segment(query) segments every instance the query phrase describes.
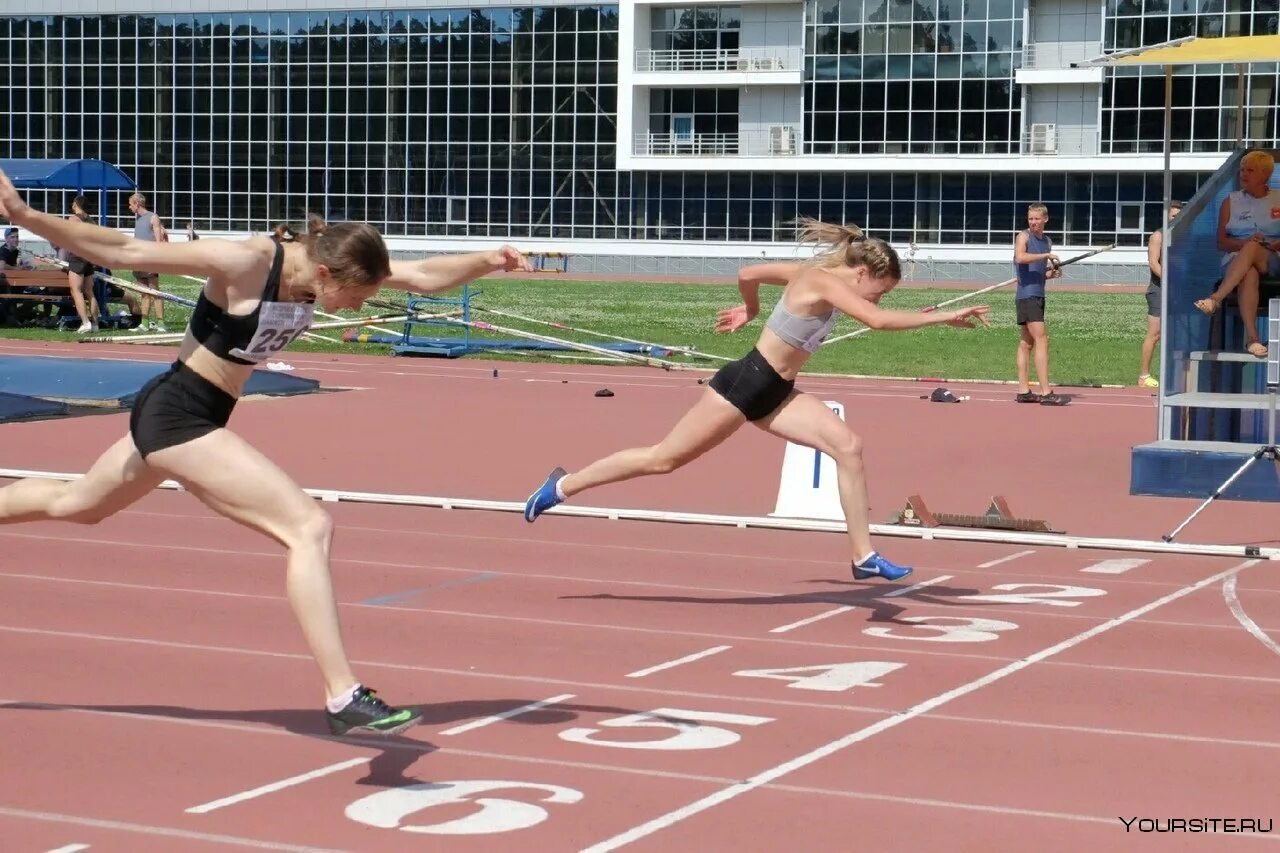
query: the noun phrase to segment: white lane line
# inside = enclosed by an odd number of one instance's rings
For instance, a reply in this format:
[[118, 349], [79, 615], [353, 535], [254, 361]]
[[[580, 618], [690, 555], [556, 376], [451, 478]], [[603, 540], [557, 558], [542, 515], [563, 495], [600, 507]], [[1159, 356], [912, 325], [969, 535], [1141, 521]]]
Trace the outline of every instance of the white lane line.
[[771, 629], [769, 633], [786, 633], [797, 628], [810, 624], [857, 609], [851, 606], [842, 606], [801, 620]]
[[989, 568], [1029, 555], [1034, 554], [1035, 550], [1025, 550], [980, 564], [976, 567], [981, 569]]
[[680, 658], [662, 663], [627, 674], [627, 678], [641, 678], [657, 672], [669, 669], [725, 651], [733, 647], [729, 645], [722, 645], [713, 647]]
[[441, 735], [455, 735], [481, 728], [485, 726], [528, 713], [574, 698], [575, 694], [563, 694], [537, 701], [503, 712], [486, 717], [440, 732]]
[[73, 815], [0, 806], [0, 816], [51, 823], [121, 831], [155, 837], [172, 838], [256, 849], [283, 851], [290, 853], [343, 853], [331, 848], [321, 848], [283, 843], [229, 835], [198, 832], [167, 827], [84, 817]]
[[1039, 662], [1059, 654], [1163, 606], [1230, 577], [1259, 560], [1249, 561], [1182, 588], [992, 672], [921, 702], [902, 712], [890, 716], [753, 776], [584, 849], [581, 853], [603, 853], [614, 850], [667, 828], [713, 807], [749, 792], [849, 747], [925, 714], [954, 700], [989, 686]]
[[953, 576], [948, 575], [944, 575], [936, 578], [920, 582], [906, 587], [900, 588], [886, 594], [881, 597], [888, 598], [902, 596], [909, 594], [917, 590], [931, 586], [953, 578]]
[[91, 845], [80, 843], [72, 843], [59, 848], [47, 851], [47, 853], [78, 853], [81, 851], [89, 849]]
[[1152, 562], [1148, 559], [1134, 558], [1120, 558], [1100, 561], [1080, 570], [1085, 573], [1107, 574], [1114, 575], [1123, 574], [1133, 569]]
[[1237, 577], [1233, 575], [1223, 583], [1223, 592], [1224, 598], [1231, 612], [1240, 624], [1266, 647], [1276, 653], [1280, 655], [1280, 645], [1262, 630], [1244, 610], [1237, 594]]
[[294, 786], [369, 762], [372, 757], [360, 757], [337, 763], [275, 782], [186, 809], [187, 814], [203, 814]]

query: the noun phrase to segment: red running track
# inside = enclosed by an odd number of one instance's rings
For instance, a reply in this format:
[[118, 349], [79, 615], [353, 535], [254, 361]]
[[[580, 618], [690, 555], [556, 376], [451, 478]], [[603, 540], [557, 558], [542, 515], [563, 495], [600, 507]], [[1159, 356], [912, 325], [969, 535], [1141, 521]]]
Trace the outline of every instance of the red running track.
[[[938, 850], [1223, 849], [1221, 835], [1143, 833], [1120, 819], [1272, 819], [1278, 748], [1272, 700], [1280, 683], [1280, 585], [1268, 562], [892, 539], [877, 544], [917, 568], [910, 587], [852, 581], [842, 536], [548, 517], [531, 526], [510, 514], [331, 504], [338, 526], [334, 571], [349, 648], [362, 678], [396, 702], [422, 704], [427, 720], [403, 738], [335, 740], [324, 732], [317, 677], [283, 598], [281, 549], [212, 515], [187, 495], [159, 492], [94, 528], [35, 523], [0, 529], [6, 559], [0, 567], [1, 707], [11, 733], [0, 769], [0, 837], [19, 850], [416, 850], [801, 849]], [[688, 374], [497, 365], [379, 359], [298, 357], [291, 361], [326, 383], [368, 390], [245, 403], [232, 425], [281, 462], [305, 485], [517, 500], [557, 462], [571, 466], [623, 442], [652, 440], [701, 390]], [[1012, 405], [1006, 389], [976, 391], [969, 406], [926, 406], [914, 384], [823, 382], [813, 389], [845, 406], [867, 438], [876, 516], [887, 516], [906, 493], [924, 492], [946, 511], [977, 511], [994, 492], [1076, 534], [1151, 536], [1195, 503], [1130, 498], [1117, 462], [1154, 422], [1150, 399], [1134, 391], [1092, 392], [1062, 411]], [[758, 514], [771, 510], [783, 446], [747, 430], [687, 471], [600, 490], [590, 504]], [[126, 424], [119, 415], [5, 426], [9, 466], [79, 472]], [[1259, 541], [1258, 506], [1229, 504], [1209, 510], [1193, 527], [1205, 541]], [[1038, 476], [999, 451], [1010, 435], [1035, 431], [1045, 444]], [[1245, 832], [1230, 838], [1251, 847], [1277, 835]], [[617, 397], [591, 397], [605, 383]], [[1087, 420], [1095, 441], [1078, 441]], [[352, 449], [333, 436], [361, 437]]]

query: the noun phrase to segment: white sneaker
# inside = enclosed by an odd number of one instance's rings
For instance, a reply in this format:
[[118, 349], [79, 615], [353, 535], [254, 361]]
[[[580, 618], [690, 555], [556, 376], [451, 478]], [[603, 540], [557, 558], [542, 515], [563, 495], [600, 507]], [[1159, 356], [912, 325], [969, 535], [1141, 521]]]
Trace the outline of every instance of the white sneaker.
[[77, 334], [85, 334], [93, 331], [94, 327], [92, 323], [88, 322], [84, 322], [77, 330]]
[[162, 323], [152, 324], [152, 330], [158, 333], [163, 334], [167, 333], [167, 327]]

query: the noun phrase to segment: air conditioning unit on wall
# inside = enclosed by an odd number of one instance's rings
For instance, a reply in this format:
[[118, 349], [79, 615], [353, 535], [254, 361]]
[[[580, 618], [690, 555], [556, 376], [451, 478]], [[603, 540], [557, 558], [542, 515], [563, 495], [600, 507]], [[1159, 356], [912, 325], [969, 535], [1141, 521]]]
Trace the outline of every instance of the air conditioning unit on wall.
[[1051, 123], [1032, 123], [1030, 129], [1030, 154], [1050, 154], [1057, 153], [1056, 125]]
[[770, 126], [770, 152], [774, 154], [795, 154], [796, 143], [794, 126]]

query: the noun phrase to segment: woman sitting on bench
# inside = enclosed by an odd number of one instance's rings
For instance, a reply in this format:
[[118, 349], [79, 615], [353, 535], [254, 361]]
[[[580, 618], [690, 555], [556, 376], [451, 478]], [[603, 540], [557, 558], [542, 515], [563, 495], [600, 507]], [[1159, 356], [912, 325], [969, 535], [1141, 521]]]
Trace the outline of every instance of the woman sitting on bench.
[[1242, 158], [1239, 179], [1241, 189], [1230, 193], [1220, 210], [1218, 246], [1226, 253], [1221, 261], [1225, 271], [1220, 285], [1210, 296], [1194, 303], [1203, 312], [1212, 316], [1233, 290], [1239, 287], [1238, 310], [1243, 323], [1247, 351], [1258, 358], [1266, 358], [1267, 346], [1260, 341], [1257, 328], [1260, 282], [1263, 276], [1280, 276], [1280, 190], [1268, 188], [1275, 164], [1272, 155], [1263, 151], [1252, 151]]

